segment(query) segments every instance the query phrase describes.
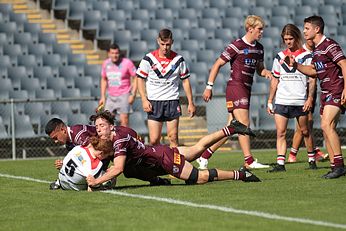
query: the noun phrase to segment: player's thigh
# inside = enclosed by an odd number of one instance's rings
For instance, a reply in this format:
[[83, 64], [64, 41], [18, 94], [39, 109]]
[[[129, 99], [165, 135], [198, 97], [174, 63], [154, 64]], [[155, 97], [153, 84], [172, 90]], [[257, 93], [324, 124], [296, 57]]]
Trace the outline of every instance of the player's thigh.
[[333, 125], [331, 126], [336, 127], [337, 124], [339, 120], [341, 112], [340, 108], [336, 106], [332, 105], [325, 105], [324, 108], [323, 113], [321, 119], [321, 126], [328, 126]]
[[193, 165], [187, 161], [185, 161], [185, 163], [179, 178], [183, 180], [188, 180], [192, 171], [193, 167]]
[[167, 129], [167, 133], [170, 134], [178, 134], [179, 118], [177, 118], [170, 121], [167, 121], [166, 123]]
[[288, 119], [288, 118], [279, 114], [275, 114], [274, 116], [277, 132], [278, 133], [285, 133], [287, 129]]
[[297, 123], [301, 130], [303, 131], [307, 129], [308, 129], [308, 115], [305, 115], [297, 117]]
[[235, 109], [233, 110], [233, 114], [235, 118], [236, 119], [242, 123], [248, 126], [250, 124], [249, 117], [249, 110], [247, 109], [238, 108], [240, 109]]
[[154, 120], [150, 120], [149, 118], [148, 122], [148, 126], [149, 134], [151, 138], [157, 137], [161, 137], [161, 133], [163, 124], [163, 122]]

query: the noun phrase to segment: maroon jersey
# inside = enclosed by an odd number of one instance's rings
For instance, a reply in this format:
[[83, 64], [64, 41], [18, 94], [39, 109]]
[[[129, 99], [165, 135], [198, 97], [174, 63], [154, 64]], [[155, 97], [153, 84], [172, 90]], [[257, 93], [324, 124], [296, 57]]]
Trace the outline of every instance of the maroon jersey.
[[71, 147], [73, 148], [74, 146], [79, 145], [86, 146], [89, 142], [89, 138], [92, 136], [97, 136], [97, 132], [95, 126], [87, 125], [76, 125], [68, 127], [68, 130], [70, 141], [66, 143], [66, 147], [69, 149]]
[[126, 157], [126, 166], [143, 166], [148, 168], [157, 170], [154, 175], [161, 175], [165, 173], [169, 173], [177, 177], [179, 177], [184, 166], [185, 160], [184, 156], [179, 153], [178, 149], [174, 148], [171, 148], [167, 145], [156, 145], [154, 146], [144, 145], [142, 141], [138, 137], [137, 133], [130, 128], [119, 126], [117, 126], [115, 130], [116, 135], [113, 138], [114, 157], [125, 155]]
[[244, 36], [242, 39], [238, 39], [229, 44], [219, 57], [226, 62], [230, 62], [231, 72], [230, 77], [229, 84], [234, 85], [242, 85], [247, 87], [250, 92], [253, 81], [253, 77], [256, 70], [256, 67], [259, 62], [263, 62], [264, 56], [263, 46], [258, 42], [254, 44], [250, 44], [244, 41]]
[[336, 64], [345, 58], [341, 48], [338, 43], [331, 39], [323, 37], [321, 41], [315, 48], [313, 52], [313, 57], [312, 61], [315, 66], [318, 76], [322, 93], [325, 94], [341, 95], [344, 85], [344, 81], [341, 68]]

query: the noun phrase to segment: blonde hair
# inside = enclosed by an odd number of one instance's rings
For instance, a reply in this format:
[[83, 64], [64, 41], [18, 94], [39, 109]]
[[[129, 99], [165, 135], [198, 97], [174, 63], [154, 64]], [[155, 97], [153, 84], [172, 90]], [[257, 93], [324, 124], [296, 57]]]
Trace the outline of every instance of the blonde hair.
[[255, 28], [256, 26], [260, 26], [264, 27], [265, 26], [265, 22], [264, 21], [260, 16], [254, 15], [251, 15], [247, 16], [247, 17], [244, 22], [244, 25], [246, 32], [252, 27], [253, 28]]

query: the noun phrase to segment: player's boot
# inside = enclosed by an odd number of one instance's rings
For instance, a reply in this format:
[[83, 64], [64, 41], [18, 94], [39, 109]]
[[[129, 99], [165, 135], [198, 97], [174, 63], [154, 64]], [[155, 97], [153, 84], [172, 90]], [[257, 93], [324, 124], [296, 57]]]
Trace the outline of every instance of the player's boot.
[[244, 178], [242, 181], [247, 182], [261, 182], [261, 180], [251, 172], [247, 169], [245, 168], [241, 168], [239, 171], [243, 173], [245, 177]]
[[244, 166], [248, 169], [261, 169], [268, 168], [271, 166], [263, 164], [262, 164], [258, 162], [257, 163], [257, 158], [253, 163], [249, 164], [245, 163]]
[[316, 148], [315, 151], [316, 151], [315, 156], [316, 160], [322, 162], [326, 160], [326, 158], [327, 160], [329, 156], [328, 154], [324, 154], [319, 148]]
[[52, 190], [57, 190], [61, 188], [61, 186], [59, 180], [57, 180], [51, 183], [50, 184], [49, 189]]
[[234, 133], [236, 133], [244, 135], [248, 135], [254, 137], [257, 135], [248, 127], [237, 120], [235, 119], [234, 119], [230, 122], [229, 127], [234, 128]]
[[208, 159], [202, 157], [198, 157], [200, 158], [196, 159], [196, 161], [199, 165], [198, 169], [202, 170], [206, 170], [208, 167]]
[[339, 178], [341, 176], [345, 176], [346, 172], [346, 169], [343, 167], [338, 167], [336, 168], [335, 168], [330, 172], [324, 175], [323, 177], [326, 179], [332, 179]]
[[291, 154], [289, 154], [288, 162], [291, 163], [293, 163], [297, 161], [296, 158], [296, 156]]
[[310, 160], [308, 169], [315, 170], [317, 169], [316, 161], [311, 161]]
[[286, 165], [282, 165], [277, 164], [272, 168], [273, 169], [266, 171], [270, 173], [277, 172], [281, 172], [286, 171], [285, 166]]

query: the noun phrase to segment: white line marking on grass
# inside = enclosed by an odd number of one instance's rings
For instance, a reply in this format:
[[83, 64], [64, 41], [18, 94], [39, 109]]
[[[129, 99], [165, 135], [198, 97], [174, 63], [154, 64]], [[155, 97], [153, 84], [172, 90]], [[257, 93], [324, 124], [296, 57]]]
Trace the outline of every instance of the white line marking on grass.
[[[150, 196], [138, 194], [132, 194], [118, 191], [114, 190], [109, 191], [100, 191], [103, 193], [113, 194], [116, 195], [129, 197], [162, 202], [198, 208], [203, 208], [225, 212], [230, 213], [238, 214], [242, 214], [264, 218], [272, 220], [280, 220], [299, 223], [306, 224], [329, 227], [334, 228], [346, 229], [346, 224], [340, 224], [322, 221], [291, 217], [283, 216], [257, 211], [251, 211], [245, 210], [235, 209], [231, 207], [226, 207], [214, 205], [204, 204], [199, 204], [187, 201], [178, 200], [169, 198]], [[37, 179], [29, 177], [21, 176], [17, 176], [5, 174], [0, 173], [0, 177], [22, 180], [31, 181], [41, 183], [50, 183], [49, 181]]]

